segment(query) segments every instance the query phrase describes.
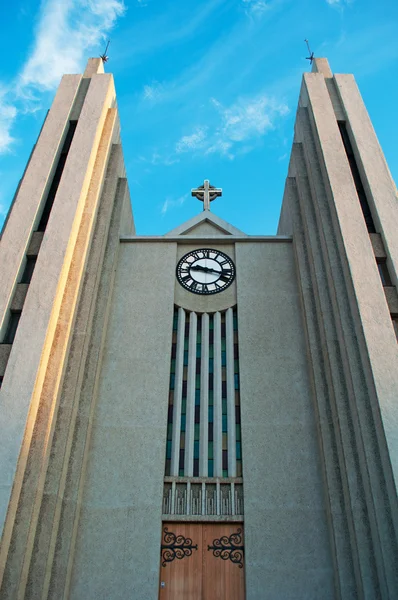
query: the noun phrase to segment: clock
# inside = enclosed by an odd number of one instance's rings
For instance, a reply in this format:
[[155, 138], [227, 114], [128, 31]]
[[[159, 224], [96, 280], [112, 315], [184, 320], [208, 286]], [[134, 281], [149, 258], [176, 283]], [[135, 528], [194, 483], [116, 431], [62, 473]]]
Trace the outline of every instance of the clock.
[[206, 248], [202, 248], [190, 252], [183, 256], [179, 261], [177, 265], [176, 272], [177, 279], [181, 286], [193, 293], [205, 295], [218, 293], [230, 286], [234, 279], [235, 275], [235, 266], [231, 258], [224, 253], [218, 250]]

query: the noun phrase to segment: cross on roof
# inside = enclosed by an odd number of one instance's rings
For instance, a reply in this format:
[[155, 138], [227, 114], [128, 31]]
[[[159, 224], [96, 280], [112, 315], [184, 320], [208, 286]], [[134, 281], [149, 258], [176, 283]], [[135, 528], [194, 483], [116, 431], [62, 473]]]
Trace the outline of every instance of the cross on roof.
[[207, 210], [210, 211], [210, 202], [214, 200], [217, 197], [222, 196], [222, 189], [214, 186], [210, 185], [209, 180], [205, 180], [203, 185], [191, 190], [191, 196], [195, 197], [204, 203], [203, 210]]

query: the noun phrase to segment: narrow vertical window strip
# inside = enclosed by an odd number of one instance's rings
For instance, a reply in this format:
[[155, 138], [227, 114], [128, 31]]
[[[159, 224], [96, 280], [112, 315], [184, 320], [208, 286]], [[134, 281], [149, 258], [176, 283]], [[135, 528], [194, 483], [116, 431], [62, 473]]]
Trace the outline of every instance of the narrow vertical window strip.
[[199, 475], [202, 477], [208, 477], [208, 433], [209, 429], [208, 422], [209, 390], [208, 386], [209, 366], [209, 315], [205, 313], [202, 315], [201, 332], [201, 388], [200, 411], [200, 445], [199, 468]]
[[217, 311], [214, 315], [214, 383], [213, 387], [214, 409], [214, 421], [213, 425], [214, 431], [213, 435], [214, 459], [214, 476], [218, 477], [222, 477], [222, 392], [222, 377], [221, 354], [221, 313]]
[[228, 432], [228, 475], [231, 477], [236, 477], [236, 422], [234, 376], [234, 316], [233, 309], [231, 308], [226, 311], [226, 342], [227, 364], [227, 410]]
[[191, 312], [189, 322], [188, 364], [187, 395], [186, 429], [185, 438], [185, 452], [184, 475], [188, 477], [193, 477], [194, 446], [194, 428], [195, 406], [196, 374], [196, 349], [197, 327], [197, 316], [195, 312]]
[[375, 233], [376, 229], [374, 223], [372, 214], [366, 194], [360, 173], [354, 153], [349, 136], [346, 123], [345, 121], [338, 121], [338, 125], [349, 164], [359, 200], [367, 228], [369, 233]]
[[173, 402], [173, 424], [172, 443], [171, 462], [170, 471], [172, 476], [178, 476], [180, 471], [180, 449], [181, 427], [181, 416], [183, 372], [185, 321], [186, 316], [184, 309], [179, 307], [177, 317], [177, 338], [175, 372], [175, 380]]

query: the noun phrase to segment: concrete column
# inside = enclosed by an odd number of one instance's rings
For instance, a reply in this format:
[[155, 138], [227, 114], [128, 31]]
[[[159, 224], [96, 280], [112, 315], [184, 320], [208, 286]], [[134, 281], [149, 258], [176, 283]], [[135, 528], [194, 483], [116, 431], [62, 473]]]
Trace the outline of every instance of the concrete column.
[[55, 168], [72, 107], [76, 97], [81, 79], [81, 75], [65, 75], [62, 79], [56, 95], [33, 152], [7, 220], [0, 244], [0, 314], [1, 336], [7, 324], [7, 309], [11, 300], [18, 277], [39, 211], [43, 197], [46, 192]]
[[398, 207], [397, 188], [392, 178], [386, 161], [362, 98], [353, 76], [348, 74], [335, 75], [336, 88], [346, 114], [349, 133], [351, 142], [371, 209], [374, 221], [382, 236], [387, 253], [390, 259], [389, 263], [390, 271], [394, 284], [398, 286]]
[[195, 312], [190, 312], [189, 340], [188, 361], [187, 394], [186, 419], [185, 444], [185, 452], [184, 475], [188, 477], [193, 477], [194, 436], [195, 397], [196, 367], [196, 350], [197, 328], [197, 316]]
[[170, 469], [171, 476], [178, 476], [179, 474], [180, 437], [181, 415], [182, 390], [183, 372], [184, 345], [185, 323], [185, 313], [184, 309], [180, 307], [178, 310], [178, 325], [177, 336], [176, 359], [175, 380], [173, 406], [173, 421], [172, 444], [171, 471]]
[[229, 308], [226, 313], [226, 361], [227, 383], [227, 413], [228, 435], [228, 477], [236, 477], [236, 430], [235, 407], [235, 393], [234, 370], [234, 342], [233, 319], [233, 309]]
[[[3, 459], [0, 470], [0, 529], [3, 535], [0, 556], [0, 569], [5, 564], [27, 463], [39, 408], [45, 404], [46, 412], [40, 424], [40, 445], [35, 437], [36, 453], [46, 441], [40, 461], [35, 462], [35, 473], [30, 472], [29, 486], [34, 486], [37, 480], [42, 484], [50, 447], [48, 439], [52, 433], [51, 420], [57, 409], [58, 392], [62, 368], [70, 337], [72, 323], [81, 283], [81, 275], [85, 262], [98, 206], [98, 201], [109, 154], [110, 135], [116, 113], [110, 107], [114, 99], [113, 77], [105, 75], [95, 75], [91, 82], [57, 193], [38, 258], [9, 360], [1, 392], [0, 449]], [[17, 524], [26, 525], [25, 530], [17, 539], [23, 549], [30, 517]], [[102, 137], [107, 116], [106, 136]]]
[[200, 410], [200, 447], [199, 470], [199, 475], [202, 477], [208, 477], [208, 390], [209, 368], [209, 315], [205, 313], [202, 316], [201, 356], [201, 387]]
[[222, 378], [221, 355], [221, 313], [217, 311], [214, 315], [214, 361], [213, 408], [214, 412], [213, 419], [213, 449], [214, 471], [214, 477], [222, 477]]

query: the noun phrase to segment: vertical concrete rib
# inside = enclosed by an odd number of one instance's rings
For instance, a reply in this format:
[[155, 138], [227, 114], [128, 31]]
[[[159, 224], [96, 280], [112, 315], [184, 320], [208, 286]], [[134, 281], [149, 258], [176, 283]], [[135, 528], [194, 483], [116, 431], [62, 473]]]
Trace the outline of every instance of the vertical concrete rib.
[[[397, 501], [393, 483], [390, 458], [394, 466], [396, 436], [389, 429], [396, 420], [395, 398], [398, 388], [397, 373], [391, 368], [387, 373], [383, 367], [396, 361], [397, 348], [375, 262], [373, 251], [362, 215], [328, 93], [322, 79], [305, 76], [310, 108], [310, 115], [317, 147], [322, 149], [322, 166], [328, 182], [326, 191], [316, 192], [314, 206], [316, 227], [319, 232], [331, 297], [337, 345], [341, 356], [341, 370], [347, 390], [346, 402], [338, 404], [339, 423], [348, 427], [342, 438], [343, 454], [352, 456], [346, 467], [349, 486], [355, 478], [359, 487], [351, 489], [352, 516], [357, 536], [357, 550], [360, 563], [362, 583], [367, 593], [372, 589], [384, 599], [396, 594], [398, 583], [396, 568], [397, 557], [396, 538], [398, 526], [396, 520]], [[375, 390], [379, 372], [383, 378], [381, 389]], [[364, 503], [363, 519], [358, 510], [358, 500]], [[312, 143], [304, 143], [305, 152], [312, 152]], [[390, 448], [389, 458], [384, 433]], [[384, 423], [380, 423], [380, 409]]]
[[172, 476], [179, 476], [180, 438], [181, 416], [182, 391], [183, 371], [184, 347], [185, 321], [186, 318], [184, 309], [180, 307], [178, 310], [178, 326], [177, 335], [176, 358], [175, 379], [173, 405], [173, 421], [172, 444], [171, 469], [170, 472]]
[[221, 353], [221, 313], [217, 311], [214, 315], [214, 361], [213, 406], [214, 413], [213, 420], [213, 441], [214, 477], [222, 477], [222, 376]]
[[227, 389], [227, 415], [228, 437], [228, 477], [236, 477], [236, 435], [235, 400], [234, 364], [234, 341], [233, 318], [233, 309], [229, 308], [226, 312], [226, 367]]
[[184, 475], [188, 477], [193, 477], [194, 440], [194, 427], [195, 405], [196, 362], [196, 350], [197, 328], [197, 315], [193, 310], [190, 314], [189, 331], [188, 365], [187, 388], [186, 420], [185, 443], [185, 452]]
[[205, 312], [202, 316], [201, 345], [201, 386], [200, 409], [200, 447], [199, 470], [199, 475], [202, 477], [208, 477], [208, 405], [209, 371], [209, 315]]
[[66, 75], [62, 79], [54, 100], [32, 154], [31, 159], [20, 185], [5, 227], [2, 236], [0, 248], [0, 278], [2, 283], [0, 287], [0, 324], [2, 333], [7, 321], [7, 309], [11, 299], [17, 279], [34, 226], [39, 213], [41, 204], [51, 179], [63, 141], [69, 118], [79, 87], [82, 75]]
[[330, 531], [332, 557], [334, 565], [334, 574], [336, 598], [356, 598], [356, 585], [353, 573], [349, 532], [345, 511], [341, 511], [341, 499], [343, 491], [335, 431], [333, 425], [335, 417], [332, 408], [333, 389], [327, 369], [327, 361], [323, 359], [319, 360], [323, 353], [327, 354], [320, 312], [319, 299], [316, 295], [316, 286], [313, 282], [314, 274], [311, 270], [309, 252], [304, 233], [303, 220], [298, 199], [296, 183], [293, 178], [288, 178], [286, 184], [284, 202], [289, 201], [295, 225], [295, 251], [305, 317], [305, 327], [314, 393], [314, 407], [318, 425], [320, 452], [325, 483], [326, 506]]

